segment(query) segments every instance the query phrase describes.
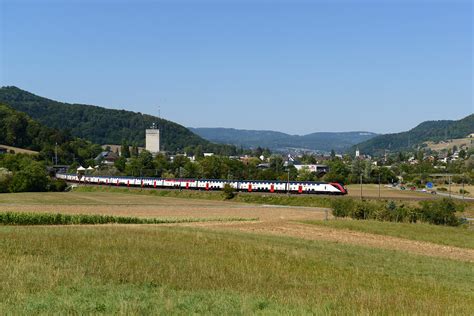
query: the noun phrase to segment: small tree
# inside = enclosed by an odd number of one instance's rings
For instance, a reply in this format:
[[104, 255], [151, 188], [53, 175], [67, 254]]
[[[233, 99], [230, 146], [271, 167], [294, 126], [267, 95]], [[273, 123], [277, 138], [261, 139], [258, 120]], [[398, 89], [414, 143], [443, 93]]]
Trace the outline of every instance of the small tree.
[[222, 193], [225, 200], [229, 200], [234, 198], [236, 194], [235, 191], [235, 190], [229, 183], [225, 183], [223, 189], [223, 193]]
[[127, 141], [123, 141], [121, 147], [121, 157], [128, 158], [130, 158], [130, 152], [129, 145]]
[[123, 156], [122, 156], [115, 160], [114, 165], [120, 172], [124, 172], [126, 167], [126, 158]]

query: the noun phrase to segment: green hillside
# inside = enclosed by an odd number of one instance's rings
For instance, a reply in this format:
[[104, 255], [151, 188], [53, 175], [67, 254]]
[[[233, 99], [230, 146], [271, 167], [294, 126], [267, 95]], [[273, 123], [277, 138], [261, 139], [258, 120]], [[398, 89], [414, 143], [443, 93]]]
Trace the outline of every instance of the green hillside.
[[94, 144], [89, 141], [72, 136], [67, 132], [44, 126], [32, 119], [24, 113], [15, 110], [4, 104], [0, 104], [0, 144], [10, 146], [39, 151], [41, 159], [51, 162], [56, 150], [58, 154], [58, 163], [70, 163], [74, 161], [82, 163], [88, 159], [95, 157], [102, 149], [99, 145]]
[[357, 145], [361, 151], [361, 152], [369, 154], [379, 154], [384, 152], [384, 150], [397, 151], [406, 151], [415, 149], [422, 145], [423, 142], [428, 141], [439, 141], [449, 139], [462, 138], [473, 132], [474, 134], [474, 114], [472, 114], [460, 120], [453, 121], [451, 120], [429, 121], [423, 122], [414, 128], [406, 132], [382, 135], [373, 138]]
[[46, 146], [57, 142], [62, 143], [70, 139], [70, 136], [63, 132], [43, 126], [29, 117], [24, 113], [16, 111], [8, 106], [0, 103], [0, 144], [5, 145], [29, 149], [39, 151]]
[[194, 134], [184, 127], [173, 122], [145, 114], [122, 110], [116, 110], [90, 105], [64, 103], [41, 97], [15, 87], [10, 86], [0, 88], [0, 102], [7, 104], [17, 110], [26, 113], [34, 119], [46, 126], [62, 130], [68, 130], [72, 135], [89, 140], [98, 144], [121, 144], [124, 139], [141, 147], [145, 145], [145, 129], [151, 126], [153, 122], [156, 122], [161, 131], [161, 141], [162, 149], [168, 151], [182, 150], [187, 146], [202, 146], [203, 149], [223, 152], [236, 150], [228, 146], [215, 145]]

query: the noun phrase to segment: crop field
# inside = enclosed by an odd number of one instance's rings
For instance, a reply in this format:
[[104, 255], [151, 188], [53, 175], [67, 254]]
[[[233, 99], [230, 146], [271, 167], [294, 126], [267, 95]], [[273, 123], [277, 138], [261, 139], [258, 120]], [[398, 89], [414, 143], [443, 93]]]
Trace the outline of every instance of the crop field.
[[[0, 212], [19, 212], [77, 214], [100, 214], [104, 216], [133, 216], [139, 218], [184, 219], [156, 224], [129, 224], [30, 226], [0, 226], [0, 314], [102, 313], [143, 314], [161, 313], [182, 314], [196, 313], [217, 314], [309, 314], [445, 314], [470, 315], [474, 307], [474, 250], [472, 229], [435, 226], [419, 224], [380, 223], [330, 219], [325, 221], [327, 209], [320, 207], [269, 205], [223, 201], [216, 195], [210, 200], [157, 196], [149, 194], [98, 191], [89, 192], [0, 194]], [[218, 222], [212, 218], [230, 219]]]
[[302, 208], [294, 206], [279, 206], [226, 202], [221, 200], [219, 201], [183, 198], [161, 197], [150, 195], [122, 193], [124, 191], [111, 193], [105, 192], [31, 193], [0, 194], [0, 211], [42, 212], [49, 213], [84, 214], [97, 214], [123, 216], [152, 217], [171, 217], [175, 218], [184, 217], [206, 218], [219, 217], [227, 217], [258, 218], [262, 220], [283, 218], [302, 219], [323, 219], [325, 215], [325, 208]]

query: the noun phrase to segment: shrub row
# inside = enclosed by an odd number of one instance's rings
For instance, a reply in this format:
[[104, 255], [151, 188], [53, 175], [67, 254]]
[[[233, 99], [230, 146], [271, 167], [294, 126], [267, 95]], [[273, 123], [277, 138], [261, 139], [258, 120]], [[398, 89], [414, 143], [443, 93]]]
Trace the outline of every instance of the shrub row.
[[154, 224], [175, 223], [196, 222], [219, 221], [241, 221], [258, 220], [255, 218], [174, 218], [148, 218], [128, 217], [104, 215], [97, 215], [75, 214], [74, 215], [57, 213], [30, 213], [4, 212], [0, 214], [0, 224], [7, 225], [69, 225], [92, 224], [108, 224], [112, 223], [121, 224]]
[[414, 223], [418, 221], [433, 224], [455, 226], [462, 224], [463, 220], [456, 216], [456, 212], [462, 212], [464, 208], [464, 203], [457, 203], [451, 199], [445, 198], [440, 200], [424, 201], [419, 202], [417, 206], [406, 205], [402, 203], [397, 203], [393, 201], [362, 201], [351, 199], [337, 199], [332, 202], [332, 212], [335, 217], [348, 217], [359, 220], [367, 219], [383, 221], [402, 222], [407, 222]]

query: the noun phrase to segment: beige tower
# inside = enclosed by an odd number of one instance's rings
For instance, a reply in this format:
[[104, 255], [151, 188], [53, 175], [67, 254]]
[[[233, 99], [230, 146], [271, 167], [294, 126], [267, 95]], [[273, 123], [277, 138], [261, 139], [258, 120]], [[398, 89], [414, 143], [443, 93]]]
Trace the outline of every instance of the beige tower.
[[159, 129], [157, 129], [154, 124], [151, 129], [146, 129], [146, 150], [152, 153], [152, 154], [156, 154], [160, 152], [160, 134]]

